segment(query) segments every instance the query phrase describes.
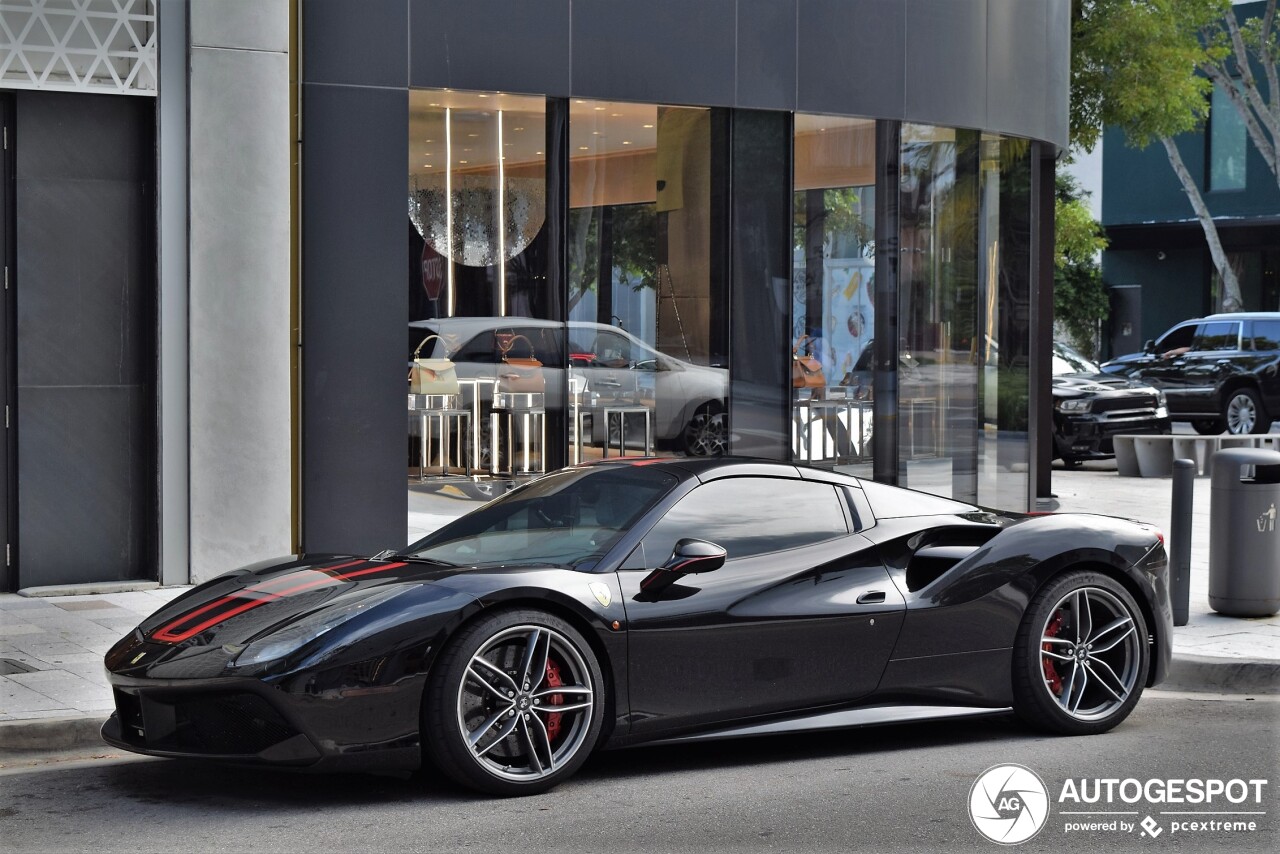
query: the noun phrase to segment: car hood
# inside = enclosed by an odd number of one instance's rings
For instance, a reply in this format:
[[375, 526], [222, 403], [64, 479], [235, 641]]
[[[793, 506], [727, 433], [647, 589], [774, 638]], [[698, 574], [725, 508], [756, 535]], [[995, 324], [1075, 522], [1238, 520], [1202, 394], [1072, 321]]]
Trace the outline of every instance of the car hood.
[[[455, 599], [458, 608], [475, 599], [466, 589], [482, 589], [511, 584], [513, 575], [560, 570], [545, 566], [459, 567], [398, 559], [381, 560], [339, 555], [288, 557], [227, 573], [197, 587], [160, 609], [141, 623], [135, 636], [146, 643], [170, 646], [203, 646], [223, 644], [244, 644], [295, 620], [300, 616], [335, 605], [349, 603], [364, 593], [373, 594], [394, 586], [432, 588], [415, 596], [441, 601]], [[480, 583], [476, 576], [488, 576], [488, 584]]]
[[1148, 384], [1112, 374], [1099, 373], [1074, 374], [1058, 375], [1053, 377], [1053, 389], [1055, 393], [1076, 394], [1101, 393], [1123, 391], [1134, 391], [1155, 394], [1156, 390]]

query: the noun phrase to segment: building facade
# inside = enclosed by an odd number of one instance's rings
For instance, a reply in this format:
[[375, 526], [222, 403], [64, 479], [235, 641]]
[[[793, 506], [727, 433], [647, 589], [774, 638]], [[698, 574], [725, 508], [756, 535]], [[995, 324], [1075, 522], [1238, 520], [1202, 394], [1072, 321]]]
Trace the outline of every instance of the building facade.
[[[829, 466], [978, 503], [1026, 510], [1047, 479], [1047, 381], [1053, 160], [1066, 143], [1069, 1], [727, 0], [587, 3], [415, 0], [190, 3], [162, 0], [155, 11], [157, 87], [143, 97], [156, 154], [139, 167], [157, 197], [139, 249], [155, 285], [137, 310], [140, 433], [117, 430], [116, 450], [139, 466], [133, 515], [148, 527], [120, 579], [202, 580], [233, 566], [294, 550], [372, 553], [543, 470], [613, 454], [743, 454]], [[21, 536], [6, 587], [107, 580], [107, 569], [44, 568]], [[52, 285], [31, 265], [48, 247], [21, 233], [15, 242], [18, 307]], [[90, 516], [119, 496], [88, 493], [60, 503], [50, 522], [72, 541], [95, 531], [66, 525], [73, 511]], [[58, 498], [102, 461], [82, 442], [46, 481]], [[61, 357], [89, 372], [110, 359], [85, 356], [89, 340], [49, 319]], [[100, 437], [96, 404], [86, 398], [57, 408], [68, 424]], [[8, 515], [23, 533], [33, 511], [19, 472]], [[17, 350], [19, 419], [36, 408], [20, 377], [31, 356]], [[7, 95], [23, 140], [24, 93]], [[50, 340], [18, 315], [14, 336]], [[38, 429], [20, 420], [17, 457]]]
[[[1109, 128], [1103, 136], [1102, 221], [1111, 244], [1103, 254], [1103, 277], [1113, 294], [1112, 313], [1103, 341], [1104, 357], [1140, 351], [1145, 340], [1155, 338], [1179, 321], [1220, 311], [1223, 304], [1222, 288], [1203, 231], [1160, 143], [1141, 149], [1128, 147], [1121, 132]], [[1280, 185], [1249, 136], [1239, 114], [1219, 86], [1214, 88], [1207, 122], [1200, 131], [1179, 136], [1174, 141], [1215, 222], [1217, 232], [1240, 285], [1243, 311], [1280, 311]], [[1241, 21], [1262, 16], [1264, 2], [1239, 3], [1234, 10]], [[1261, 68], [1254, 71], [1265, 82]]]

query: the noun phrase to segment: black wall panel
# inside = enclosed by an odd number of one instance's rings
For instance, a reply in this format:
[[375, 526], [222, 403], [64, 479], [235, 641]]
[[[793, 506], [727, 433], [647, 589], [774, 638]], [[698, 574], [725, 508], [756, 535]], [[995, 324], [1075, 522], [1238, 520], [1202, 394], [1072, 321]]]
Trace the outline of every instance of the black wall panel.
[[733, 112], [731, 138], [732, 186], [730, 237], [732, 280], [730, 291], [730, 405], [731, 453], [783, 460], [789, 457], [791, 384], [790, 377], [791, 282], [791, 176], [792, 122], [788, 113], [741, 110]]
[[792, 110], [796, 108], [798, 0], [737, 0], [737, 76], [736, 105], [749, 108]]
[[409, 20], [406, 0], [361, 0], [357, 4], [346, 0], [306, 0], [300, 3], [303, 29], [302, 72], [304, 82], [342, 83], [376, 86], [403, 87], [408, 83]]
[[465, 0], [410, 0], [410, 77], [413, 87], [463, 88], [564, 96], [569, 95], [570, 29], [570, 0]]
[[898, 118], [904, 113], [904, 9], [902, 0], [805, 0], [799, 4], [798, 94], [797, 107], [798, 111]]
[[1045, 125], [1047, 114], [1053, 105], [1043, 96], [1048, 90], [1049, 65], [1045, 62], [1045, 53], [1049, 6], [1040, 2], [1028, 3], [1023, 0], [988, 0], [987, 72], [987, 122], [983, 127], [997, 127], [1016, 135], [1033, 136]]
[[156, 305], [154, 214], [154, 99], [62, 93], [22, 92], [16, 94], [16, 157], [17, 269], [14, 283], [17, 320], [18, 582], [22, 587], [157, 577], [156, 530], [156, 414], [154, 397]]
[[990, 129], [987, 120], [987, 0], [966, 0], [960, 3], [941, 0], [905, 0], [905, 34], [903, 56], [906, 65], [904, 118], [909, 121], [966, 128]]
[[735, 98], [735, 0], [645, 0], [597, 0], [573, 5], [572, 36], [572, 94], [576, 96], [704, 106], [732, 106]]
[[308, 551], [371, 552], [406, 543], [405, 482], [406, 413], [404, 332], [409, 317], [403, 267], [408, 252], [406, 223], [408, 91], [309, 85], [304, 87], [303, 226], [302, 295], [303, 464], [303, 547]]

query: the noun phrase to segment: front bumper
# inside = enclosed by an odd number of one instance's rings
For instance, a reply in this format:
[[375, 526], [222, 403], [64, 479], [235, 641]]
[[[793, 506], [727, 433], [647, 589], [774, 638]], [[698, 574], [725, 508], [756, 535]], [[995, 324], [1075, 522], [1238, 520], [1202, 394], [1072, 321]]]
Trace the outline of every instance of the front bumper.
[[1063, 414], [1055, 411], [1053, 418], [1055, 451], [1057, 456], [1065, 460], [1107, 459], [1114, 456], [1113, 436], [1124, 434], [1147, 435], [1164, 435], [1171, 433], [1171, 422], [1168, 417], [1158, 418], [1148, 416], [1126, 417], [1108, 417], [1110, 413]]
[[422, 764], [417, 722], [422, 681], [414, 679], [395, 686], [320, 694], [294, 693], [254, 677], [166, 680], [125, 677], [112, 673], [115, 710], [102, 727], [102, 738], [113, 746], [152, 756], [213, 760], [237, 764], [278, 766], [312, 770], [415, 770]]

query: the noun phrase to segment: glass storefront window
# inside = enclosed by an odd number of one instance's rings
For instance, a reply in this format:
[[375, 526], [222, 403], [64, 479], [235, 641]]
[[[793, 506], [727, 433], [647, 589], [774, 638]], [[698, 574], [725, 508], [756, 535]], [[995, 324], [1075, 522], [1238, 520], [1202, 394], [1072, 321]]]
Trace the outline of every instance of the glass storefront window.
[[[1231, 101], [1229, 96], [1218, 84], [1212, 90], [1209, 135], [1209, 190], [1213, 191], [1245, 189], [1246, 184], [1246, 129], [1240, 114]], [[1239, 84], [1233, 81], [1238, 91]]]
[[870, 477], [872, 422], [872, 340], [874, 325], [875, 215], [875, 124], [873, 120], [797, 114], [794, 123], [792, 398], [792, 455], [797, 461], [837, 467]]
[[409, 271], [408, 418], [410, 483], [545, 472], [560, 443], [566, 362], [562, 324], [552, 321], [556, 301], [547, 277], [547, 143], [545, 98], [493, 93], [417, 90], [410, 93], [408, 188]]
[[570, 104], [569, 139], [568, 311], [570, 461], [578, 461], [621, 452], [705, 456], [725, 453], [727, 442], [725, 353], [723, 348], [726, 305], [713, 297], [716, 284], [712, 247], [712, 110], [575, 99]]
[[958, 499], [1000, 506], [1023, 506], [1026, 500], [1029, 451], [1027, 432], [1029, 325], [1030, 147], [1027, 142], [963, 130], [904, 124], [900, 181], [899, 400], [899, 484]]

